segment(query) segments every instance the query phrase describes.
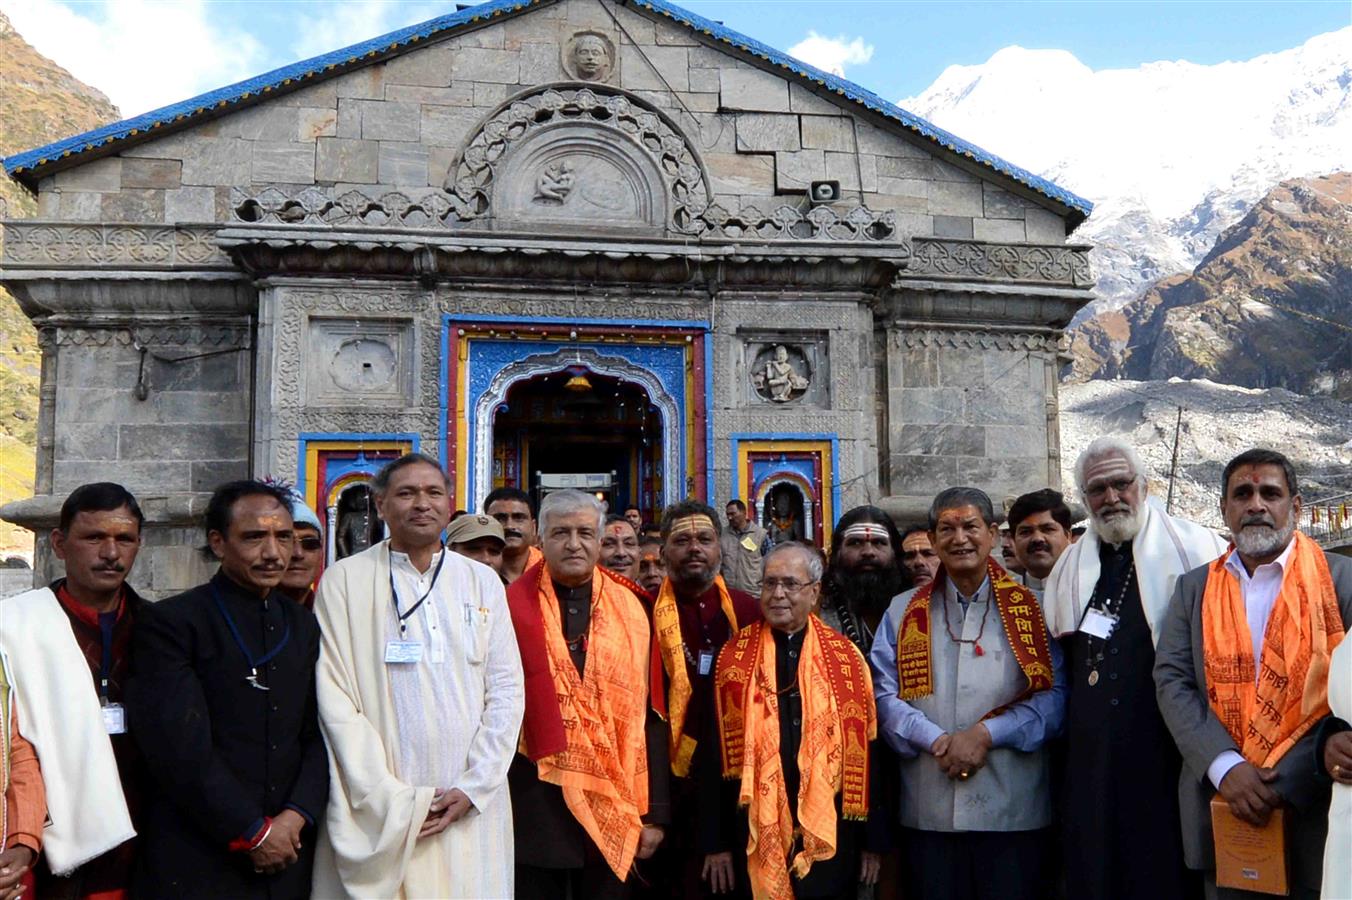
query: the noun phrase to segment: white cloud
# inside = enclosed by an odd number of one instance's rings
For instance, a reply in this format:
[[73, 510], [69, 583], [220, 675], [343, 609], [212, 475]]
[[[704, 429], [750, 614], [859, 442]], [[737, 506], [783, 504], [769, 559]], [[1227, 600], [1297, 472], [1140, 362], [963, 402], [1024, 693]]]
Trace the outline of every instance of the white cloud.
[[210, 19], [205, 0], [117, 0], [96, 4], [78, 4], [56, 0], [0, 0], [0, 8], [27, 42], [82, 81], [107, 94], [127, 118], [251, 76], [268, 68], [264, 46], [245, 31]]
[[806, 38], [788, 49], [790, 55], [818, 68], [839, 76], [845, 76], [845, 65], [861, 65], [870, 61], [875, 48], [860, 37], [849, 39], [842, 35], [833, 38], [821, 36], [814, 30], [810, 30]]
[[341, 3], [306, 4], [311, 11], [298, 15], [295, 32], [299, 36], [290, 45], [296, 60], [305, 59], [355, 44], [401, 28], [428, 20], [448, 11], [446, 4], [393, 2], [389, 0], [349, 0]]

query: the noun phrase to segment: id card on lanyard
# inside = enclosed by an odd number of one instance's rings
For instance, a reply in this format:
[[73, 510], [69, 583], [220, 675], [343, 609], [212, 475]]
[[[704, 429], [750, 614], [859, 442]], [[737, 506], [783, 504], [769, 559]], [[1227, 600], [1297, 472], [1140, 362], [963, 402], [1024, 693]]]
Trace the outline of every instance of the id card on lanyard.
[[105, 730], [108, 735], [118, 735], [126, 733], [127, 727], [125, 709], [120, 703], [110, 703], [109, 698], [109, 688], [112, 664], [112, 649], [117, 613], [99, 613], [99, 622], [101, 637], [100, 675], [99, 684], [99, 698]]
[[[428, 588], [407, 611], [401, 612], [399, 597], [394, 571], [392, 551], [387, 549], [389, 553], [389, 580], [392, 599], [400, 632], [400, 640], [387, 641], [384, 660], [386, 664], [393, 665], [415, 664], [421, 662], [424, 650], [422, 642], [407, 640], [408, 620], [427, 600], [435, 589], [447, 552], [443, 546]], [[435, 663], [441, 660], [433, 659]], [[432, 627], [436, 627], [435, 621]]]

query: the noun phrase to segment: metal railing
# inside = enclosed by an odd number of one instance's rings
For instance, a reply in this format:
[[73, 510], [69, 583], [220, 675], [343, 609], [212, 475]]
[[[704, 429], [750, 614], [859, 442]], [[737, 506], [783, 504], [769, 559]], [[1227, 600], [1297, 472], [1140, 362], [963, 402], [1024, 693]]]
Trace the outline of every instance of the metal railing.
[[1347, 544], [1352, 544], [1352, 492], [1320, 499], [1302, 506], [1299, 525], [1301, 531], [1324, 546]]

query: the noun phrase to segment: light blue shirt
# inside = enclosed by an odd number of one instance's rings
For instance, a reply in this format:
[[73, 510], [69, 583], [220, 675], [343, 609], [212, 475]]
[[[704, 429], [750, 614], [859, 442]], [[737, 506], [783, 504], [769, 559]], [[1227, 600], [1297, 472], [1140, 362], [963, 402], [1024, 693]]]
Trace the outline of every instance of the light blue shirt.
[[[933, 743], [946, 732], [914, 706], [899, 698], [896, 642], [901, 619], [914, 591], [909, 591], [894, 598], [876, 633], [870, 653], [880, 732], [890, 746], [903, 758], [912, 758], [929, 751]], [[1049, 740], [1061, 735], [1064, 728], [1068, 688], [1063, 655], [1057, 642], [1049, 633], [1048, 641], [1053, 667], [1053, 688], [1036, 693], [1012, 705], [1002, 713], [983, 721], [992, 738], [992, 748], [1005, 748], [1031, 753]], [[978, 591], [978, 596], [989, 593], [990, 586], [988, 578]]]

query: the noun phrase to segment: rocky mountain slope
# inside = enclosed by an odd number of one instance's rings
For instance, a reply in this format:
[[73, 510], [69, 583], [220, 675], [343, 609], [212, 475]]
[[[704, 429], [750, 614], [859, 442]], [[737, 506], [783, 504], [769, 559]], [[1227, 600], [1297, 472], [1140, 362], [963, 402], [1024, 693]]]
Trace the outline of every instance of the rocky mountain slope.
[[[117, 108], [100, 92], [84, 84], [28, 45], [0, 12], [0, 156], [5, 156], [120, 119]], [[40, 359], [32, 326], [8, 293], [0, 288], [0, 503], [32, 494], [35, 423]], [[0, 173], [0, 219], [29, 217], [36, 213], [36, 202], [24, 189], [5, 175]], [[29, 533], [0, 522], [0, 551], [32, 539]]]
[[1181, 61], [1149, 63], [1132, 69], [1094, 71], [1066, 51], [1004, 48], [982, 65], [949, 67], [922, 95], [898, 101], [901, 106], [1095, 201], [1095, 212], [1073, 237], [1096, 245], [1093, 256], [1101, 299], [1091, 312], [1122, 305], [1158, 279], [1192, 270], [1221, 235], [1281, 180], [1352, 170], [1352, 27], [1312, 38], [1300, 47], [1243, 61], [1201, 65]]
[[1154, 285], [1141, 297], [1116, 310], [1101, 313], [1086, 321], [1073, 333], [1071, 379], [1081, 381], [1094, 378], [1166, 379], [1171, 377], [1200, 378], [1250, 387], [1281, 387], [1301, 393], [1329, 394], [1352, 401], [1352, 173], [1344, 172], [1320, 178], [1288, 180], [1269, 193], [1238, 223], [1226, 231], [1191, 274], [1171, 277]]
[[1164, 500], [1168, 493], [1175, 428], [1179, 424], [1179, 464], [1175, 479], [1174, 513], [1219, 527], [1219, 482], [1225, 462], [1244, 449], [1259, 445], [1280, 450], [1290, 456], [1300, 473], [1302, 494], [1308, 503], [1352, 490], [1352, 404], [1329, 397], [1305, 397], [1280, 388], [1251, 389], [1205, 381], [1176, 379], [1165, 381], [1102, 380], [1061, 386], [1060, 398], [1063, 486], [1074, 485], [1073, 464], [1088, 442], [1102, 434], [1119, 434], [1135, 445], [1149, 473], [1152, 493]]

